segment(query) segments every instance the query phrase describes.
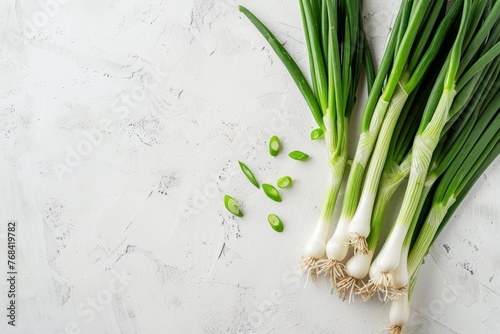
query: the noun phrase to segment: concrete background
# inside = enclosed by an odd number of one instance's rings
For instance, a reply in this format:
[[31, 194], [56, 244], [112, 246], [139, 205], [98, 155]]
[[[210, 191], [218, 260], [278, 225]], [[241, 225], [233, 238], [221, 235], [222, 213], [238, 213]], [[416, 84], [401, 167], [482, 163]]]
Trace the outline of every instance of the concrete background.
[[[330, 294], [327, 282], [305, 285], [294, 270], [319, 211], [326, 171], [323, 143], [308, 140], [314, 124], [305, 103], [283, 65], [256, 30], [237, 10], [237, 4], [245, 4], [272, 29], [304, 70], [309, 69], [297, 1], [170, 0], [114, 1], [90, 0], [1, 0], [0, 89], [0, 249], [7, 250], [7, 220], [17, 219], [18, 315], [16, 328], [8, 326], [5, 315], [0, 324], [0, 333], [377, 333], [388, 324], [387, 307], [374, 300], [349, 305]], [[478, 182], [426, 259], [412, 304], [411, 333], [500, 333], [500, 235], [499, 224], [500, 164], [498, 159]], [[375, 56], [379, 62], [399, 1], [366, 0], [365, 22]], [[262, 181], [271, 183], [284, 174], [297, 179], [292, 188], [282, 192], [283, 204], [273, 203], [243, 178], [236, 161], [244, 160]], [[285, 151], [299, 149], [311, 154], [309, 163], [297, 163], [282, 155], [272, 159], [267, 152], [267, 140], [272, 132], [280, 137]], [[235, 220], [223, 207], [222, 195], [228, 193], [240, 201], [246, 217]], [[282, 235], [271, 230], [266, 219], [269, 212], [277, 213], [286, 223]], [[351, 123], [351, 152], [356, 143], [357, 116]], [[1, 300], [7, 305], [7, 281], [0, 279]]]

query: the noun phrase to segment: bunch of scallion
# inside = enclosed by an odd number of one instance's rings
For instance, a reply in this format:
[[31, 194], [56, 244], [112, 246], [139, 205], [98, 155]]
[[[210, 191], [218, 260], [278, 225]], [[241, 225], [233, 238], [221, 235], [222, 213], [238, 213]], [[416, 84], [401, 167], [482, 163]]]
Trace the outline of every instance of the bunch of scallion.
[[477, 112], [478, 98], [473, 98], [476, 93], [485, 94], [484, 82], [479, 80], [490, 72], [490, 66], [496, 68], [500, 46], [498, 42], [500, 9], [500, 2], [496, 1], [491, 8], [487, 4], [491, 1], [479, 1], [466, 0], [455, 2], [454, 7], [461, 7], [461, 14], [456, 19], [452, 46], [436, 80], [427, 84], [432, 84], [432, 90], [425, 107], [412, 147], [411, 165], [408, 184], [396, 221], [380, 253], [375, 260], [370, 271], [371, 282], [376, 289], [401, 288], [405, 289], [408, 283], [407, 258], [419, 214], [432, 186], [449, 165], [446, 155], [446, 151], [438, 147], [442, 135], [446, 133], [447, 122], [449, 126], [460, 117], [473, 117], [468, 113]]
[[[442, 17], [445, 1], [436, 1], [432, 6], [430, 0], [404, 0], [399, 12], [376, 78], [364, 109], [361, 122], [360, 137], [349, 175], [341, 210], [340, 218], [335, 231], [328, 242], [326, 251], [328, 259], [324, 261], [322, 270], [330, 276], [333, 283], [346, 279], [341, 263], [348, 253], [349, 244], [353, 245], [355, 254], [366, 255], [358, 258], [360, 267], [356, 269], [358, 278], [366, 275], [371, 261], [371, 257], [366, 239], [369, 235], [371, 228], [370, 224], [380, 180], [382, 175], [392, 136], [398, 120], [411, 93], [415, 91], [438, 56], [445, 37], [452, 24], [457, 12], [452, 11], [444, 18]], [[348, 285], [342, 284], [343, 290], [354, 287], [355, 281], [350, 280]]]
[[461, 10], [461, 1], [458, 1], [445, 13], [446, 1], [404, 0], [401, 6], [374, 86], [378, 91], [372, 90], [363, 115], [361, 134], [354, 163], [349, 177], [340, 220], [335, 234], [329, 242], [332, 250], [343, 249], [329, 254], [330, 263], [343, 261], [348, 251], [345, 240], [349, 239], [354, 248], [354, 256], [347, 262], [343, 276], [337, 278], [337, 288], [342, 295], [349, 290], [352, 294], [362, 287], [366, 289], [361, 281], [369, 273], [370, 267], [382, 228], [385, 210], [393, 194], [405, 177], [409, 175], [413, 155], [411, 145], [417, 132], [417, 126], [423, 114], [427, 99], [431, 91], [429, 84], [437, 79], [435, 68], [441, 68], [451, 47], [444, 42], [454, 35], [453, 27]]
[[[376, 77], [362, 26], [361, 1], [300, 0], [311, 69], [312, 89], [290, 56], [264, 25], [245, 9], [241, 9], [265, 36], [289, 70], [307, 102], [319, 126], [313, 133], [324, 132], [331, 170], [319, 221], [305, 249], [303, 265], [314, 276], [324, 272], [343, 299], [348, 293], [350, 301], [359, 293], [365, 300], [377, 293], [385, 300], [392, 300], [390, 315], [391, 333], [401, 333], [409, 317], [409, 305], [423, 259], [440, 233], [449, 221], [453, 213], [485, 169], [493, 162], [500, 152], [500, 0], [457, 0], [449, 7], [446, 0], [403, 0]], [[332, 215], [347, 159], [347, 125], [354, 103], [354, 97], [362, 63], [366, 66], [370, 91], [362, 116], [359, 141], [349, 174], [339, 220], [331, 237], [327, 243]], [[395, 223], [384, 217], [393, 195], [407, 177], [408, 181]], [[376, 258], [375, 254], [383, 229], [391, 230]], [[352, 258], [346, 259], [350, 245], [353, 249]]]
[[355, 94], [360, 80], [363, 63], [370, 88], [375, 75], [371, 55], [363, 28], [362, 0], [299, 0], [309, 59], [312, 88], [293, 59], [270, 31], [246, 8], [240, 7], [241, 11], [246, 15], [267, 40], [287, 68], [307, 102], [319, 127], [311, 133], [311, 138], [315, 139], [324, 136], [329, 164], [328, 179], [319, 218], [310, 238], [305, 247], [302, 262], [303, 271], [316, 278], [320, 262], [325, 257], [325, 248], [335, 205], [342, 182], [347, 160], [348, 125], [355, 101]]

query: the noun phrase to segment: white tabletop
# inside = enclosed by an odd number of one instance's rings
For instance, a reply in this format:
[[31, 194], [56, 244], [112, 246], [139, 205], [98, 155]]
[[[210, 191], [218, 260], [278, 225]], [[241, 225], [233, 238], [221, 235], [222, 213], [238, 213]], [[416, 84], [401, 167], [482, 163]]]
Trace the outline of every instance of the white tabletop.
[[[294, 270], [318, 213], [327, 171], [324, 143], [308, 139], [315, 124], [302, 97], [282, 63], [254, 27], [238, 11], [237, 4], [244, 4], [269, 26], [304, 71], [308, 72], [307, 56], [297, 1], [170, 0], [114, 1], [41, 0], [42, 7], [34, 1], [6, 1], [0, 4], [2, 15], [0, 129], [0, 218], [0, 250], [7, 255], [7, 220], [17, 220], [17, 327], [8, 326], [5, 315], [0, 323], [1, 333], [377, 333], [388, 324], [388, 308], [375, 299], [350, 305], [331, 295], [326, 281], [306, 284]], [[481, 177], [427, 257], [412, 301], [411, 333], [500, 333], [500, 206], [500, 163], [498, 159]], [[399, 1], [365, 0], [365, 25], [376, 59], [380, 60]], [[274, 183], [280, 176], [291, 175], [295, 181], [292, 188], [282, 191], [283, 203], [273, 203], [243, 177], [236, 161], [244, 161], [262, 182]], [[239, 200], [246, 216], [236, 219], [225, 210], [221, 196], [228, 193]], [[272, 133], [280, 136], [284, 152], [274, 159], [267, 153], [267, 141]], [[266, 221], [268, 213], [278, 213], [285, 225], [284, 233], [275, 233]], [[350, 153], [356, 145], [360, 109], [356, 108], [351, 124]], [[312, 155], [307, 163], [293, 161], [283, 153], [299, 149]], [[0, 279], [1, 300], [7, 305], [7, 281]]]

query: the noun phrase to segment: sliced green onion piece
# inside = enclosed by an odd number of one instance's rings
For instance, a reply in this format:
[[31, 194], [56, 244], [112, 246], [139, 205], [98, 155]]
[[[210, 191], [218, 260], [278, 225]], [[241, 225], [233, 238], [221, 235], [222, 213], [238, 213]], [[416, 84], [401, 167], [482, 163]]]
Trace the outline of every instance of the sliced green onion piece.
[[268, 221], [271, 226], [276, 232], [280, 232], [280, 233], [284, 230], [284, 226], [281, 220], [277, 215], [273, 214], [269, 214], [268, 219]]
[[235, 199], [228, 195], [225, 195], [224, 198], [224, 203], [227, 210], [235, 215], [239, 217], [243, 217], [243, 213], [240, 208], [238, 203]]
[[308, 160], [309, 156], [309, 155], [300, 151], [294, 151], [289, 153], [289, 157], [290, 157], [295, 160], [304, 161]]
[[277, 182], [278, 187], [283, 189], [285, 188], [289, 188], [291, 186], [292, 182], [292, 178], [288, 176], [283, 176], [285, 177], [281, 177]]
[[241, 169], [250, 182], [260, 189], [259, 183], [258, 182], [252, 171], [243, 163], [240, 161], [238, 161]]
[[319, 139], [324, 138], [324, 133], [322, 129], [321, 128], [317, 128], [312, 131], [310, 135], [311, 139], [311, 140], [315, 140]]
[[273, 156], [277, 156], [280, 150], [281, 146], [281, 144], [279, 139], [277, 136], [273, 136], [270, 138], [269, 145], [269, 153]]
[[277, 202], [281, 202], [281, 197], [277, 189], [273, 186], [272, 185], [263, 183], [262, 186], [263, 189], [266, 195], [271, 199]]

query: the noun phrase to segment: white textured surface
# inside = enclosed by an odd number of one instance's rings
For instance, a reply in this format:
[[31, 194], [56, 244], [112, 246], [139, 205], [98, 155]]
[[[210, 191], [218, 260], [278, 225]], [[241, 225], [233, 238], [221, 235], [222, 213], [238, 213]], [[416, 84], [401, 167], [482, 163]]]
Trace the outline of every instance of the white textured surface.
[[[318, 213], [326, 171], [322, 143], [308, 140], [313, 124], [306, 105], [286, 71], [260, 34], [237, 12], [239, 1], [145, 0], [140, 1], [64, 0], [43, 10], [40, 4], [57, 3], [50, 0], [2, 0], [0, 59], [0, 183], [0, 251], [5, 255], [7, 219], [18, 219], [19, 310], [16, 329], [6, 325], [5, 315], [0, 324], [0, 333], [376, 333], [387, 325], [388, 309], [373, 301], [349, 305], [330, 295], [326, 283], [304, 285], [293, 270]], [[497, 160], [478, 182], [428, 256], [413, 300], [410, 327], [413, 333], [500, 333], [500, 236], [499, 223], [500, 165]], [[297, 1], [244, 1], [276, 34], [303, 68], [308, 68]], [[397, 1], [377, 0], [366, 8], [367, 26], [376, 55], [380, 58]], [[244, 160], [262, 181], [272, 183], [285, 173], [297, 179], [292, 188], [282, 192], [284, 203], [274, 204], [243, 178], [238, 169], [237, 160]], [[313, 157], [307, 164], [292, 161], [284, 154], [272, 159], [267, 152], [266, 141], [272, 133], [279, 135], [286, 151], [299, 148]], [[226, 192], [240, 200], [246, 217], [234, 221], [224, 208], [221, 196]], [[280, 215], [286, 226], [283, 234], [273, 233], [265, 219], [270, 211]], [[1, 300], [6, 300], [6, 282], [1, 278]]]

